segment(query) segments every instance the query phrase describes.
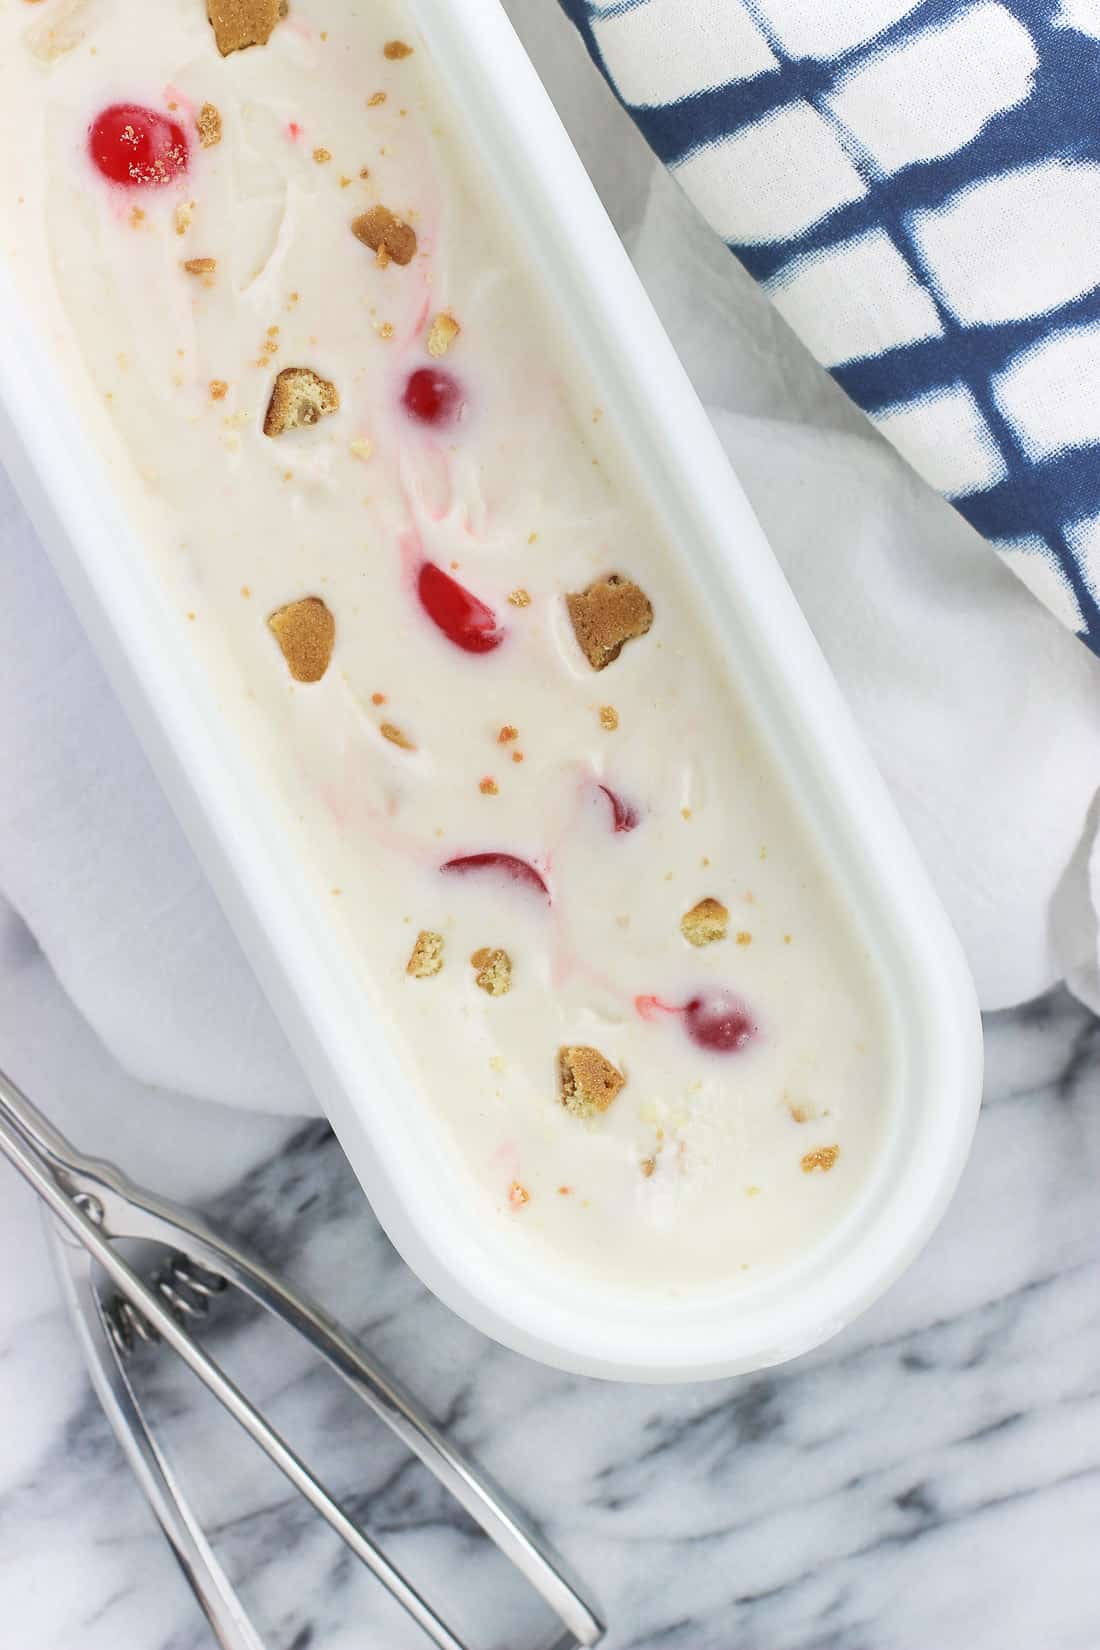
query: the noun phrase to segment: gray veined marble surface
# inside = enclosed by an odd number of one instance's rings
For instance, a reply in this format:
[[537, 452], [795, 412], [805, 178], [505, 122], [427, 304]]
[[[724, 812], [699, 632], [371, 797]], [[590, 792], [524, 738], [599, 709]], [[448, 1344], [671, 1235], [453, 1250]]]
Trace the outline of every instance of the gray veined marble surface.
[[[636, 1388], [565, 1377], [495, 1347], [433, 1300], [388, 1247], [324, 1124], [296, 1125], [186, 1104], [126, 1082], [64, 1003], [26, 932], [9, 915], [0, 940], [19, 963], [0, 1013], [5, 1060], [66, 1128], [123, 1157], [132, 1171], [173, 1194], [217, 1181], [208, 1212], [321, 1297], [537, 1518], [601, 1601], [614, 1650], [1090, 1650], [1100, 1645], [1100, 1199], [1100, 1025], [1061, 995], [988, 1023], [989, 1084], [974, 1153], [956, 1202], [928, 1250], [885, 1299], [823, 1350], [769, 1374], [694, 1387]], [[31, 1196], [0, 1167], [0, 1645], [5, 1650], [209, 1650], [211, 1640], [96, 1407], [56, 1297]], [[543, 1621], [432, 1483], [292, 1341], [228, 1307], [216, 1316], [205, 1341], [480, 1650], [523, 1650]], [[416, 1650], [422, 1639], [165, 1353], [144, 1354], [136, 1375], [228, 1566], [277, 1650]], [[22, 1031], [32, 999], [38, 1016], [33, 1040]], [[41, 1038], [45, 1002], [55, 1033]]]

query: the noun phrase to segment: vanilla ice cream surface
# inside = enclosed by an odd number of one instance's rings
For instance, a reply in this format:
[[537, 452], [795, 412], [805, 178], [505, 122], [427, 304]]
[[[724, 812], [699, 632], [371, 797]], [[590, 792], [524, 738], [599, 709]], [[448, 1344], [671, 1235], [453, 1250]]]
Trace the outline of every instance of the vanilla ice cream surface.
[[339, 935], [368, 1016], [382, 1021], [408, 1066], [412, 1090], [391, 1103], [429, 1107], [453, 1162], [455, 1195], [498, 1243], [525, 1247], [532, 1262], [647, 1296], [737, 1289], [803, 1257], [850, 1213], [878, 1162], [896, 1101], [895, 1043], [877, 970], [737, 693], [735, 672], [655, 521], [529, 249], [512, 234], [428, 50], [400, 4], [374, 0], [210, 0], [65, 0], [10, 0], [0, 18], [6, 93], [0, 106], [0, 250], [135, 530], [118, 554], [147, 560], [279, 832], [293, 841], [303, 881]]

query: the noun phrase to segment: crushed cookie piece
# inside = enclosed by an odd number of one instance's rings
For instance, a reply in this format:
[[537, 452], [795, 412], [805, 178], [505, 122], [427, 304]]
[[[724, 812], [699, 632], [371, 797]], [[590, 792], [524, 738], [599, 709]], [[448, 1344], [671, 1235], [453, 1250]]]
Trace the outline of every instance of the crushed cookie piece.
[[787, 1108], [792, 1120], [797, 1124], [806, 1124], [815, 1118], [816, 1112], [814, 1108], [804, 1105], [787, 1102]]
[[320, 597], [310, 596], [280, 607], [268, 617], [267, 624], [276, 638], [294, 680], [303, 683], [320, 682], [328, 669], [335, 642], [335, 618]]
[[641, 1160], [640, 1167], [642, 1175], [646, 1178], [652, 1178], [657, 1168], [657, 1162], [656, 1157], [651, 1155]]
[[504, 949], [483, 947], [472, 953], [470, 960], [473, 967], [478, 970], [475, 982], [477, 986], [491, 996], [502, 996], [512, 988], [512, 963], [509, 955]]
[[386, 695], [377, 691], [371, 694], [372, 703], [379, 706], [386, 702]]
[[422, 930], [418, 935], [406, 966], [406, 974], [415, 978], [427, 978], [435, 976], [442, 970], [443, 964], [444, 937], [435, 931]]
[[509, 1191], [509, 1204], [516, 1209], [521, 1208], [530, 1201], [531, 1193], [517, 1180], [512, 1182]]
[[198, 133], [200, 145], [205, 148], [213, 147], [220, 143], [223, 131], [222, 117], [217, 107], [206, 101], [201, 107], [195, 121], [196, 129]]
[[196, 276], [213, 274], [217, 268], [216, 259], [209, 257], [196, 257], [184, 261], [181, 266], [187, 273]]
[[511, 725], [504, 725], [500, 729], [497, 735], [497, 742], [503, 744], [511, 742], [515, 740], [519, 737], [519, 732], [517, 728]]
[[490, 776], [485, 776], [479, 782], [479, 789], [482, 794], [495, 796], [499, 794], [499, 788], [495, 780]]
[[322, 146], [317, 146], [312, 153], [312, 157], [315, 163], [320, 164], [324, 164], [332, 160], [332, 156], [331, 151]]
[[379, 106], [385, 102], [387, 94], [383, 91], [376, 91], [367, 101], [367, 107], [375, 107]]
[[131, 227], [138, 227], [144, 220], [146, 216], [145, 211], [137, 205], [131, 207], [129, 215], [129, 220]]
[[273, 439], [290, 429], [315, 425], [321, 418], [338, 410], [340, 403], [336, 387], [310, 369], [303, 367], [289, 367], [281, 370], [275, 381], [264, 420], [263, 433]]
[[626, 1077], [603, 1055], [591, 1046], [562, 1046], [558, 1052], [560, 1092], [561, 1103], [573, 1115], [586, 1118], [607, 1110], [625, 1085]]
[[525, 758], [524, 754], [521, 750], [517, 750], [512, 753], [512, 759], [513, 763], [518, 764], [523, 762]]
[[219, 401], [224, 399], [228, 392], [229, 386], [225, 380], [215, 379], [209, 382], [209, 393], [212, 400]]
[[692, 946], [701, 947], [725, 939], [728, 932], [729, 912], [725, 905], [713, 897], [705, 897], [682, 916], [680, 925], [683, 936]]
[[839, 1156], [840, 1149], [838, 1145], [833, 1145], [816, 1148], [804, 1154], [800, 1160], [802, 1171], [807, 1174], [819, 1170], [824, 1173], [830, 1171], [835, 1164]]
[[222, 56], [257, 45], [265, 45], [276, 25], [288, 12], [287, 0], [206, 0], [208, 19], [213, 29], [218, 50]]
[[193, 220], [193, 203], [181, 203], [177, 204], [174, 210], [173, 218], [175, 233], [180, 236], [184, 235]]
[[648, 598], [638, 585], [618, 574], [611, 574], [605, 579], [597, 581], [582, 592], [566, 594], [566, 605], [577, 641], [592, 668], [601, 671], [617, 659], [626, 643], [647, 634], [653, 621], [653, 608]]
[[391, 723], [387, 722], [380, 725], [379, 731], [385, 739], [404, 750], [415, 751], [417, 747], [403, 732], [399, 727]]
[[746, 947], [752, 943], [752, 934], [748, 931], [741, 930], [736, 933], [736, 945]]
[[613, 706], [606, 705], [600, 707], [599, 718], [601, 726], [608, 731], [616, 731], [619, 726], [619, 715]]
[[360, 215], [351, 223], [351, 229], [356, 238], [376, 254], [385, 253], [387, 261], [391, 260], [401, 266], [407, 266], [417, 251], [417, 237], [414, 229], [383, 205], [375, 205]]
[[383, 49], [383, 54], [386, 59], [393, 61], [402, 60], [413, 53], [414, 48], [402, 40], [396, 39], [386, 42]]
[[433, 318], [428, 333], [426, 346], [428, 354], [434, 358], [439, 358], [445, 355], [461, 331], [460, 325], [450, 311], [441, 311]]
[[379, 336], [384, 340], [388, 340], [393, 338], [395, 334], [395, 329], [392, 323], [387, 321], [382, 324], [378, 329]]
[[364, 462], [370, 458], [373, 452], [373, 442], [368, 438], [362, 437], [356, 439], [349, 443], [349, 450], [353, 456]]
[[509, 604], [519, 608], [524, 608], [530, 605], [532, 599], [528, 591], [524, 588], [520, 587], [512, 591], [507, 598]]

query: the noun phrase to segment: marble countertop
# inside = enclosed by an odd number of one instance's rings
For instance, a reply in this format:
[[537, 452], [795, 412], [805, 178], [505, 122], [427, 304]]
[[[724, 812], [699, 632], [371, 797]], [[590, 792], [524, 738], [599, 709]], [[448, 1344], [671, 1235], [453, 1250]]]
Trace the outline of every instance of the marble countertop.
[[[616, 1650], [1098, 1650], [1100, 1615], [1096, 1538], [1100, 1520], [1100, 1024], [1063, 994], [988, 1021], [988, 1088], [973, 1155], [953, 1208], [926, 1252], [883, 1301], [825, 1348], [775, 1372], [692, 1387], [625, 1387], [568, 1377], [502, 1351], [430, 1298], [388, 1246], [326, 1126], [224, 1110], [139, 1084], [120, 1070], [72, 1008], [26, 928], [0, 899], [0, 1056], [5, 1067], [80, 1144], [113, 1157], [149, 1186], [194, 1203], [325, 1302], [544, 1528], [601, 1605]], [[32, 1195], [0, 1164], [0, 1650], [211, 1650], [212, 1639], [98, 1412], [58, 1297]], [[204, 1341], [478, 1650], [524, 1650], [535, 1624], [495, 1558], [423, 1473], [293, 1341], [227, 1307], [212, 1319]], [[166, 1353], [142, 1353], [134, 1373], [222, 1557], [275, 1650], [419, 1650], [423, 1640]], [[643, 144], [581, 61], [551, 0], [507, 1], [620, 227], [637, 220], [651, 169]]]
[[[988, 1089], [973, 1156], [952, 1210], [927, 1251], [884, 1300], [825, 1348], [791, 1365], [753, 1377], [689, 1387], [628, 1387], [567, 1377], [504, 1351], [468, 1328], [428, 1295], [387, 1244], [325, 1124], [279, 1121], [187, 1103], [126, 1080], [71, 1011], [26, 931], [10, 913], [0, 927], [13, 987], [0, 1007], [5, 1062], [63, 1126], [173, 1196], [215, 1184], [207, 1213], [317, 1294], [538, 1521], [601, 1603], [615, 1650], [1094, 1650], [1100, 1639], [1095, 1541], [1100, 1517], [1100, 1229], [1096, 1218], [1100, 1139], [1100, 1024], [1062, 995], [988, 1022]], [[32, 1196], [0, 1167], [0, 1236], [6, 1256], [0, 1310], [0, 1647], [9, 1650], [206, 1650], [213, 1643], [98, 1410], [57, 1297]], [[477, 1647], [521, 1650], [539, 1623], [507, 1583], [502, 1566], [423, 1473], [291, 1339], [227, 1307], [207, 1328], [207, 1344]], [[223, 1557], [276, 1650], [414, 1650], [424, 1641], [166, 1353], [143, 1353], [135, 1374]]]

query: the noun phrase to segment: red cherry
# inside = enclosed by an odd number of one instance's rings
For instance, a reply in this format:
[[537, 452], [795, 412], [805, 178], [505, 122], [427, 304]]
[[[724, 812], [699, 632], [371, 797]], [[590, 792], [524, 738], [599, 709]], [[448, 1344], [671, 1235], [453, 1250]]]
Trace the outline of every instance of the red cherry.
[[752, 1039], [758, 1029], [744, 1004], [727, 992], [718, 991], [705, 996], [700, 995], [690, 1000], [682, 1010], [688, 1035], [700, 1046], [721, 1053], [740, 1052]]
[[444, 863], [440, 869], [445, 873], [467, 874], [484, 871], [491, 871], [502, 874], [517, 884], [528, 887], [542, 894], [549, 903], [550, 895], [546, 882], [540, 874], [530, 863], [515, 856], [499, 852], [485, 852], [472, 855], [459, 857]]
[[493, 611], [435, 564], [423, 563], [418, 576], [418, 595], [425, 612], [445, 635], [457, 646], [468, 652], [484, 653], [494, 650], [504, 638], [505, 631], [499, 627]]
[[168, 185], [187, 170], [189, 154], [187, 137], [182, 127], [167, 115], [136, 104], [121, 103], [109, 106], [99, 114], [89, 128], [88, 148], [91, 159], [103, 176], [112, 182], [133, 188]]
[[422, 367], [414, 371], [407, 380], [402, 399], [407, 412], [419, 422], [438, 427], [448, 427], [460, 418], [465, 407], [465, 398], [461, 386], [451, 374], [437, 367]]
[[597, 787], [605, 796], [611, 805], [613, 817], [613, 829], [615, 833], [631, 832], [639, 823], [639, 814], [633, 806], [627, 803], [607, 786], [601, 784]]

